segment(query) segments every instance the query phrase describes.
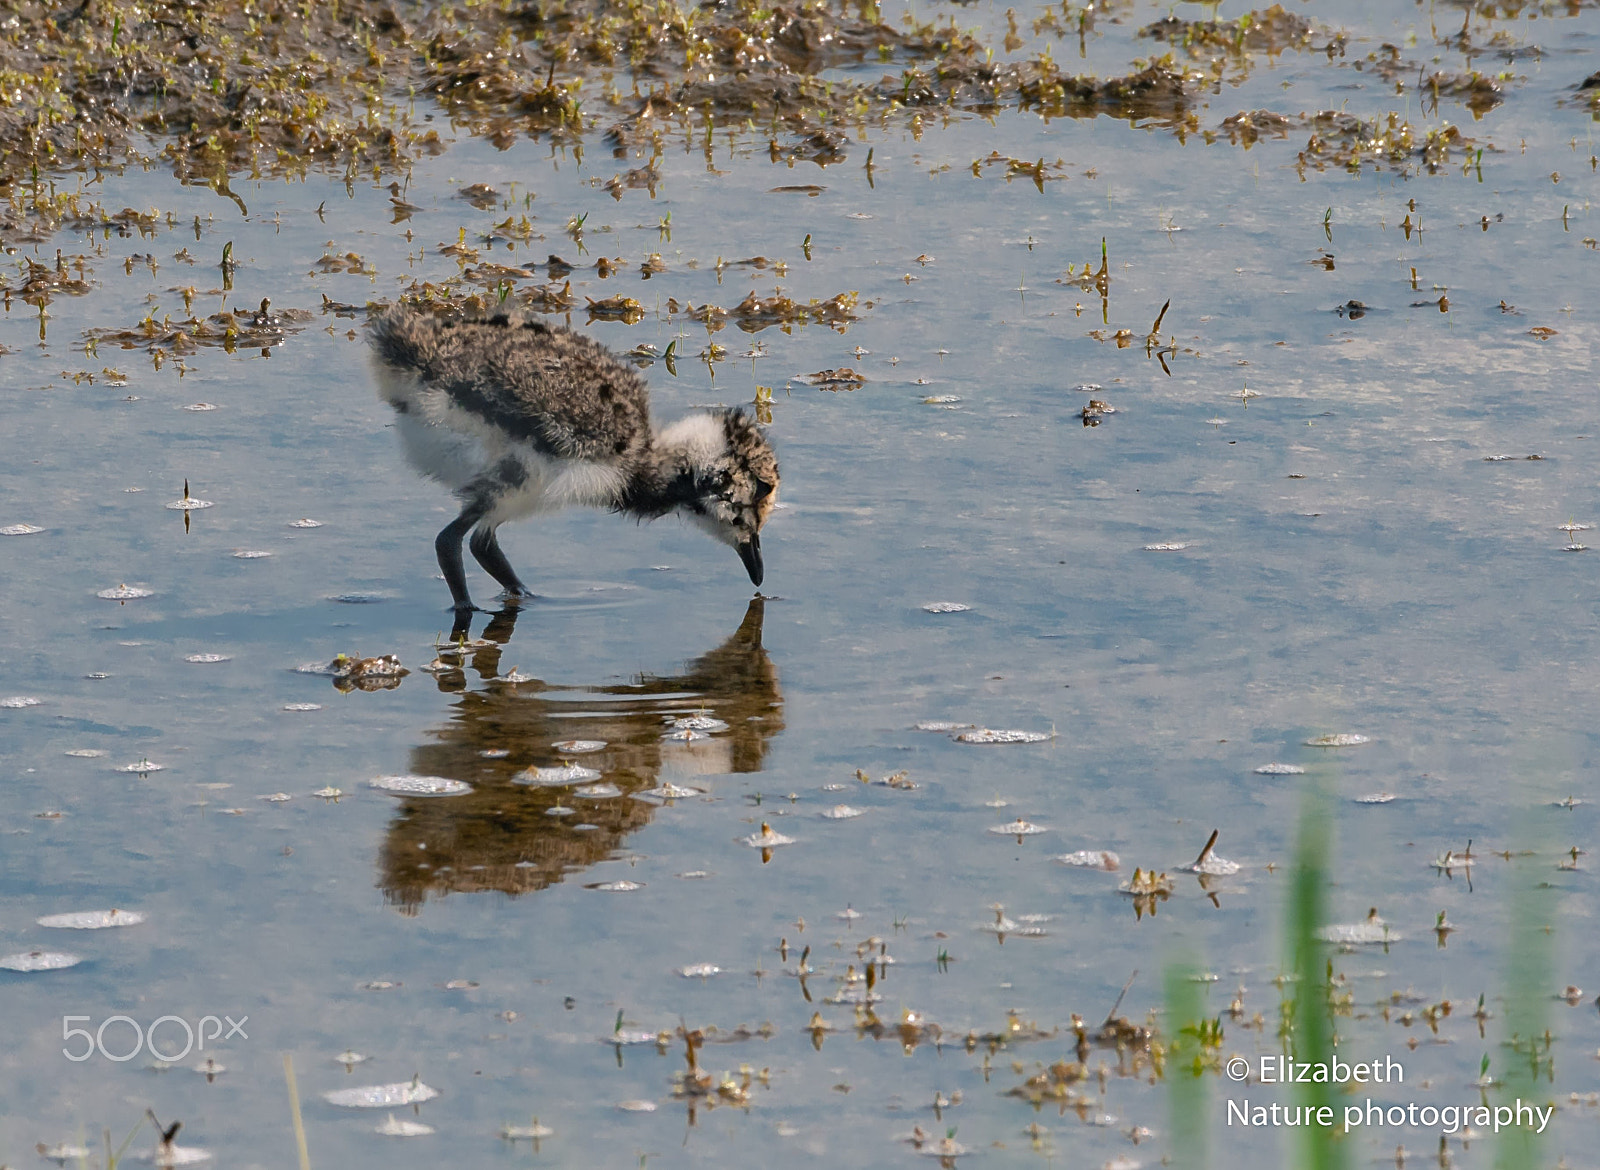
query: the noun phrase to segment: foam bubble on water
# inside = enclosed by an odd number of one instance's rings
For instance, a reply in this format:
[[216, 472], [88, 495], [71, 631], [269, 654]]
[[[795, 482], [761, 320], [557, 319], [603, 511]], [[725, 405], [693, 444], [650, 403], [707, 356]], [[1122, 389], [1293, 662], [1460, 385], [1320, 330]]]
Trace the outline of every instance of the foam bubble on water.
[[69, 749], [64, 754], [69, 757], [80, 758], [102, 758], [109, 754], [105, 749]]
[[374, 1129], [377, 1134], [385, 1136], [408, 1138], [432, 1135], [436, 1132], [434, 1128], [424, 1123], [396, 1118], [391, 1114], [385, 1121]]
[[1116, 871], [1120, 866], [1120, 859], [1117, 853], [1107, 850], [1081, 850], [1057, 856], [1053, 860], [1070, 867], [1098, 869], [1108, 871]]
[[323, 1093], [323, 1099], [331, 1105], [352, 1108], [385, 1108], [422, 1103], [436, 1098], [440, 1095], [438, 1091], [417, 1079], [409, 1081], [336, 1090]]
[[321, 710], [323, 705], [314, 703], [291, 703], [283, 706], [283, 710], [287, 712], [307, 712]]
[[1307, 746], [1320, 747], [1341, 747], [1362, 745], [1370, 742], [1370, 738], [1364, 735], [1353, 733], [1333, 733], [1311, 738], [1304, 741]]
[[957, 1141], [953, 1137], [947, 1136], [917, 1148], [916, 1152], [920, 1155], [939, 1159], [952, 1165], [955, 1159], [973, 1153], [972, 1149]]
[[41, 705], [41, 700], [31, 696], [10, 696], [5, 698], [0, 698], [0, 709], [23, 709]]
[[615, 784], [608, 782], [601, 782], [580, 787], [575, 790], [574, 795], [590, 799], [610, 799], [622, 795], [620, 788]]
[[606, 741], [579, 739], [572, 739], [552, 743], [552, 749], [567, 755], [587, 754], [601, 751], [607, 746]]
[[844, 804], [839, 804], [820, 812], [821, 816], [828, 819], [841, 820], [852, 819], [864, 815], [864, 810]]
[[721, 968], [711, 963], [696, 963], [678, 969], [677, 973], [684, 978], [699, 978], [703, 979], [716, 976], [721, 972]]
[[47, 529], [27, 523], [20, 523], [0, 528], [0, 535], [9, 536], [20, 536], [41, 533]]
[[26, 973], [66, 969], [77, 965], [82, 961], [81, 957], [67, 953], [39, 950], [11, 954], [0, 958], [0, 968], [17, 972]]
[[241, 549], [234, 551], [231, 555], [236, 559], [242, 559], [246, 560], [268, 558], [272, 556], [272, 552], [264, 550]]
[[1374, 792], [1358, 796], [1354, 798], [1355, 803], [1373, 805], [1390, 803], [1397, 799], [1396, 794], [1385, 792]]
[[1015, 836], [1019, 837], [1042, 834], [1048, 831], [1046, 828], [1020, 818], [1006, 824], [991, 826], [988, 831], [993, 834]]
[[111, 588], [102, 590], [97, 592], [96, 596], [103, 599], [125, 601], [153, 596], [154, 591], [124, 584]]
[[[537, 1122], [531, 1125], [523, 1126], [503, 1126], [500, 1132], [501, 1138], [508, 1141], [527, 1140], [539, 1140], [553, 1136], [555, 1131], [551, 1128]], [[652, 1034], [652, 1043], [655, 1038]]]
[[726, 722], [704, 714], [679, 717], [671, 719], [669, 725], [675, 730], [684, 730], [708, 733], [715, 733], [727, 730], [729, 726]]
[[1305, 773], [1305, 769], [1301, 766], [1274, 762], [1255, 768], [1254, 773], [1262, 775], [1297, 775]]
[[196, 1165], [209, 1162], [213, 1156], [210, 1151], [199, 1147], [189, 1147], [172, 1144], [165, 1144], [154, 1150], [142, 1152], [135, 1157], [140, 1161], [152, 1163], [163, 1170], [173, 1167]]
[[256, 799], [270, 803], [287, 803], [293, 799], [291, 794], [284, 792], [278, 792], [269, 794], [258, 795]]
[[740, 838], [741, 842], [753, 848], [770, 849], [794, 843], [794, 839], [776, 832], [768, 825], [763, 823], [760, 831], [745, 838]]
[[557, 767], [531, 767], [515, 774], [512, 778], [513, 783], [535, 786], [564, 786], [600, 780], [601, 772], [573, 763], [568, 763]]
[[607, 892], [631, 892], [645, 888], [646, 883], [624, 880], [589, 883], [584, 887], [588, 889]]
[[946, 733], [975, 728], [974, 724], [931, 720], [919, 722], [913, 726], [916, 731]]
[[942, 614], [964, 612], [970, 611], [971, 607], [963, 603], [951, 602], [936, 602], [925, 604], [921, 607], [924, 611], [935, 614]]
[[640, 799], [649, 798], [665, 801], [684, 799], [704, 795], [706, 790], [695, 787], [678, 785], [670, 782], [666, 782], [654, 788], [635, 793], [635, 797]]
[[982, 728], [956, 734], [955, 739], [959, 742], [973, 744], [1005, 744], [1046, 742], [1054, 737], [1050, 734], [1020, 730], [999, 730]]
[[165, 770], [165, 765], [145, 759], [119, 767], [115, 770], [122, 773], [145, 775]]
[[370, 788], [399, 796], [420, 796], [424, 797], [465, 795], [473, 791], [471, 786], [459, 780], [435, 776], [406, 774], [380, 776], [370, 782]]
[[1190, 547], [1188, 543], [1184, 542], [1162, 542], [1143, 546], [1143, 551], [1181, 551]]
[[1214, 854], [1210, 854], [1189, 866], [1181, 867], [1187, 872], [1210, 876], [1228, 876], [1238, 873], [1242, 868], [1239, 863], [1233, 861]]
[[1393, 930], [1380, 918], [1374, 916], [1365, 921], [1351, 924], [1332, 924], [1317, 929], [1315, 935], [1319, 940], [1344, 945], [1367, 945], [1384, 944], [1401, 940], [1402, 936]]
[[322, 522], [307, 518], [301, 519], [289, 522], [288, 526], [293, 528], [302, 529], [308, 529], [319, 528], [323, 526]]
[[652, 1101], [634, 1099], [622, 1101], [615, 1106], [620, 1110], [630, 1112], [650, 1113], [656, 1111], [657, 1105]]
[[212, 501], [189, 497], [169, 502], [164, 505], [167, 510], [188, 511], [206, 509], [214, 506]]
[[146, 922], [146, 915], [140, 912], [115, 909], [73, 912], [40, 917], [36, 921], [39, 926], [48, 928], [94, 930], [138, 925]]
[[191, 412], [207, 412], [217, 410], [218, 406], [215, 404], [207, 402], [196, 402], [182, 407], [183, 410]]
[[185, 662], [200, 664], [209, 664], [230, 661], [233, 656], [219, 653], [197, 653], [185, 656]]
[[663, 734], [662, 741], [672, 743], [689, 743], [702, 741], [710, 738], [709, 733], [686, 727], [669, 731]]
[[71, 1145], [64, 1142], [49, 1148], [40, 1142], [36, 1148], [42, 1158], [64, 1165], [66, 1162], [88, 1158], [92, 1152], [86, 1147]]
[[504, 759], [510, 757], [510, 749], [492, 748], [479, 750], [478, 754], [480, 758], [489, 759]]

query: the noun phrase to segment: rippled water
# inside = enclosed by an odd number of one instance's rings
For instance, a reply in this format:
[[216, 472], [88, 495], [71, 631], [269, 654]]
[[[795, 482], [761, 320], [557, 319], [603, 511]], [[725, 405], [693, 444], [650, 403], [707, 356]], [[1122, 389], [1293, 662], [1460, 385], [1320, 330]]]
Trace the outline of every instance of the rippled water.
[[[502, 1126], [549, 1126], [532, 1161], [574, 1165], [915, 1164], [946, 1137], [986, 1164], [1155, 1164], [1172, 1151], [1168, 1090], [1143, 1064], [1098, 1047], [1070, 1109], [1009, 1094], [1045, 1066], [1074, 1058], [1073, 1013], [1096, 1027], [1137, 970], [1118, 1011], [1137, 1025], [1162, 1008], [1162, 969], [1185, 955], [1213, 974], [1204, 1007], [1226, 1031], [1218, 1056], [1276, 1054], [1287, 897], [1306, 782], [1329, 791], [1330, 921], [1365, 933], [1374, 908], [1399, 940], [1336, 952], [1341, 1052], [1404, 1062], [1386, 1103], [1475, 1104], [1483, 1055], [1501, 1076], [1514, 883], [1538, 882], [1527, 911], [1551, 927], [1553, 961], [1530, 988], [1556, 1040], [1540, 1098], [1561, 1104], [1538, 1164], [1589, 1165], [1600, 1115], [1594, 889], [1595, 556], [1564, 523], [1595, 523], [1595, 125], [1578, 84], [1597, 68], [1600, 20], [1592, 6], [1295, 6], [1344, 49], [1229, 55], [1185, 128], [1016, 112], [870, 120], [836, 166], [772, 163], [762, 132], [668, 141], [656, 194], [598, 186], [640, 159], [462, 134], [411, 172], [397, 223], [387, 181], [232, 182], [237, 204], [153, 168], [83, 180], [102, 206], [160, 210], [149, 233], [62, 232], [7, 257], [85, 263], [91, 291], [0, 316], [0, 576], [0, 692], [0, 755], [0, 953], [72, 951], [76, 967], [1, 975], [0, 1161], [25, 1164], [35, 1143], [120, 1141], [146, 1106], [225, 1166], [292, 1165], [296, 1152], [282, 1053], [292, 1054], [313, 1165], [527, 1164], [532, 1146], [500, 1139]], [[407, 471], [365, 358], [364, 311], [336, 314], [460, 272], [442, 248], [526, 212], [542, 237], [485, 250], [506, 266], [574, 262], [573, 294], [639, 299], [640, 323], [572, 321], [618, 350], [677, 342], [676, 371], [647, 369], [658, 416], [770, 394], [784, 505], [765, 532], [766, 596], [751, 600], [738, 560], [687, 527], [574, 512], [502, 530], [505, 549], [539, 599], [478, 620], [457, 652], [430, 545], [451, 501]], [[1335, 109], [1473, 137], [1443, 165], [1296, 165], [1311, 128], [1231, 143], [1225, 117]], [[186, 285], [196, 312], [306, 309], [275, 346], [152, 356], [87, 334], [185, 314]], [[63, 1031], [116, 1017], [250, 1020], [174, 1066], [63, 1056]], [[1021, 29], [1013, 54], [1110, 75], [1162, 48], [1134, 34], [1167, 10], [1127, 3], [1084, 38]], [[858, 322], [711, 334], [666, 303], [732, 305], [779, 287], [799, 301], [859, 292]], [[1209, 1077], [1216, 1165], [1291, 1165], [1288, 1131], [1228, 1129], [1222, 1103], [1249, 1090]], [[324, 1093], [421, 1080], [440, 1097], [396, 1115], [438, 1131], [398, 1143], [373, 1133], [388, 1114], [333, 1107]], [[1482, 115], [1411, 84], [1418, 70], [1461, 71], [1464, 17], [1505, 101]], [[1437, 1155], [1437, 1128], [1359, 1133], [1352, 1160]], [[295, 667], [394, 653], [411, 673], [362, 686]], [[67, 933], [39, 917], [115, 909], [147, 916], [127, 929]], [[569, 763], [598, 771], [618, 796], [516, 778]], [[392, 795], [369, 786], [380, 775], [464, 781], [467, 795]], [[999, 44], [1004, 8], [935, 6]], [[1173, 875], [1170, 898], [1130, 898], [1134, 867]], [[1229, 876], [1185, 874], [1215, 828]], [[1452, 1136], [1454, 1165], [1490, 1166], [1495, 1143]], [[481, 212], [455, 194], [476, 182], [503, 196]], [[707, 1030], [690, 1080], [680, 1028]], [[355, 252], [362, 272], [321, 272], [319, 258]], [[887, 951], [873, 989], [842, 978]], [[1052, 860], [1110, 849], [1116, 870]], [[132, 1026], [111, 1024], [103, 1048], [126, 1053]], [[849, 368], [864, 380], [813, 384], [805, 376]], [[230, 241], [233, 291], [212, 294]], [[585, 256], [562, 229], [583, 214]]]

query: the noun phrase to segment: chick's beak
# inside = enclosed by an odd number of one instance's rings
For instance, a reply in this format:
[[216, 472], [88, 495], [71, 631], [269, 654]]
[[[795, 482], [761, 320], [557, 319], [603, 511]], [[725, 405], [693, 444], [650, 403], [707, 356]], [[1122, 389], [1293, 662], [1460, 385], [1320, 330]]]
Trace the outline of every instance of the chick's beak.
[[764, 572], [759, 535], [751, 535], [750, 540], [736, 544], [736, 550], [754, 585], [759, 587], [763, 580]]

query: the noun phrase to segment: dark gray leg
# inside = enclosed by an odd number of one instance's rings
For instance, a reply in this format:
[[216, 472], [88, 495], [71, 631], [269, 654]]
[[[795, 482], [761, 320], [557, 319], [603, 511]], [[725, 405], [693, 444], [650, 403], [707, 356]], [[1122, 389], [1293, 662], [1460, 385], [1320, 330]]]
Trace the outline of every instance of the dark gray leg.
[[532, 596], [509, 563], [498, 543], [495, 528], [481, 525], [473, 534], [470, 541], [470, 548], [476, 560], [505, 590], [509, 596]]
[[474, 609], [467, 586], [463, 562], [461, 544], [467, 532], [481, 519], [484, 510], [482, 504], [476, 501], [467, 505], [459, 516], [440, 531], [435, 542], [437, 560], [451, 592], [453, 605], [458, 614], [469, 613]]

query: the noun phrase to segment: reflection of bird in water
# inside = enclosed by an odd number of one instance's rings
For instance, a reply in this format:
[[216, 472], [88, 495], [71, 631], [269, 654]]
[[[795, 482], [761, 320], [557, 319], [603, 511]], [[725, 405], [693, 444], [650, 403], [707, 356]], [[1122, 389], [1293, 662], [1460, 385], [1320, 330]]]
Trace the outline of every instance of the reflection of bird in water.
[[593, 340], [570, 330], [499, 314], [482, 320], [445, 321], [412, 309], [394, 308], [376, 321], [373, 334], [381, 394], [395, 408], [406, 455], [416, 469], [455, 490], [463, 509], [438, 535], [435, 549], [458, 615], [472, 610], [460, 550], [466, 533], [475, 559], [513, 597], [528, 593], [497, 543], [496, 528], [507, 521], [576, 504], [598, 505], [649, 520], [677, 511], [736, 549], [754, 584], [761, 585], [763, 572], [759, 533], [775, 502], [779, 468], [773, 450], [748, 416], [734, 410], [694, 414], [656, 431], [650, 423], [647, 387], [636, 371]]
[[[492, 890], [513, 894], [539, 890], [612, 855], [628, 834], [648, 823], [655, 806], [634, 796], [671, 775], [759, 772], [771, 738], [783, 729], [782, 696], [776, 670], [761, 642], [765, 600], [756, 597], [732, 636], [673, 676], [642, 676], [632, 683], [586, 687], [532, 683], [496, 684], [503, 644], [510, 638], [518, 610], [510, 606], [491, 621], [469, 664], [485, 685], [469, 690], [465, 670], [437, 675], [441, 690], [460, 692], [451, 721], [410, 753], [411, 772], [466, 781], [475, 791], [459, 797], [406, 799], [388, 831], [381, 855], [379, 881], [389, 901], [413, 913], [430, 894]], [[551, 766], [570, 758], [552, 745], [576, 738], [605, 741], [603, 750], [574, 758], [620, 789], [622, 795], [595, 800], [575, 795], [571, 787], [539, 787], [514, 783], [511, 777], [531, 766]], [[691, 744], [665, 739], [671, 718], [705, 712], [729, 726]], [[579, 816], [548, 816], [551, 807], [577, 805]]]

